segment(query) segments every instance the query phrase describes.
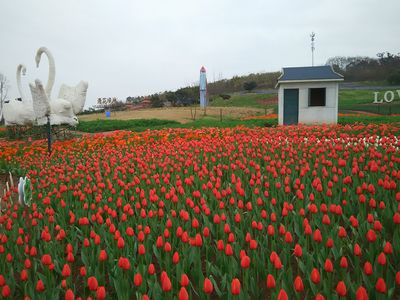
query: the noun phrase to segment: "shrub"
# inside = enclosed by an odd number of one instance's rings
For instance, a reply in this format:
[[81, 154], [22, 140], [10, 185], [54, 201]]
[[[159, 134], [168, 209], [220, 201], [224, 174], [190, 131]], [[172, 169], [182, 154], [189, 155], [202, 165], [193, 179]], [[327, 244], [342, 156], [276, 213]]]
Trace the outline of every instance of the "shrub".
[[250, 82], [246, 82], [243, 84], [243, 88], [247, 91], [251, 91], [253, 90], [257, 87], [257, 83], [254, 81], [248, 81]]

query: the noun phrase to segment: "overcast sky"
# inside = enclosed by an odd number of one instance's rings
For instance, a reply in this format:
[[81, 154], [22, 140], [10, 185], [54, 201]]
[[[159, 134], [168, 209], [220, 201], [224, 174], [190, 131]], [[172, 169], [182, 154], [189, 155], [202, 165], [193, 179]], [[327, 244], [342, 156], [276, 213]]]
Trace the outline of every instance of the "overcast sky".
[[25, 94], [29, 95], [28, 82], [33, 82], [37, 78], [47, 81], [47, 60], [45, 59], [38, 70], [35, 65], [34, 58], [37, 49], [42, 46], [48, 47], [55, 58], [57, 75], [52, 97], [57, 96], [61, 84], [75, 85], [79, 80], [87, 80], [89, 84], [86, 107], [95, 104], [98, 97], [117, 97], [123, 101], [128, 96], [144, 95], [178, 88], [198, 82], [200, 66], [204, 65], [207, 70], [208, 81], [256, 72], [276, 71], [286, 66], [302, 66], [311, 65], [310, 34], [313, 30], [316, 34], [315, 64], [324, 64], [329, 57], [359, 55], [376, 57], [376, 53], [384, 51], [400, 53], [400, 0], [373, 0], [283, 0], [279, 1], [259, 0], [246, 1], [232, 0], [65, 0], [0, 0], [0, 72], [9, 77], [11, 88], [9, 94], [11, 99], [19, 96], [16, 86], [15, 72], [17, 64], [24, 63], [27, 67], [27, 74], [23, 79]]

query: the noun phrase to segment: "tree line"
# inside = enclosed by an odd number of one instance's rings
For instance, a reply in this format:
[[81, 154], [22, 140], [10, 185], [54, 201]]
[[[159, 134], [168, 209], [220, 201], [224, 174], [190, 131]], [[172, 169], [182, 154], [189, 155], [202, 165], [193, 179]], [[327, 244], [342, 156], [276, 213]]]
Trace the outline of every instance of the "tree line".
[[379, 52], [376, 58], [373, 58], [365, 56], [356, 56], [352, 57], [338, 56], [329, 58], [325, 64], [333, 66], [334, 70], [345, 76], [345, 81], [353, 82], [372, 81], [385, 81], [391, 85], [395, 85], [400, 84], [400, 53], [396, 54], [393, 54], [389, 52]]

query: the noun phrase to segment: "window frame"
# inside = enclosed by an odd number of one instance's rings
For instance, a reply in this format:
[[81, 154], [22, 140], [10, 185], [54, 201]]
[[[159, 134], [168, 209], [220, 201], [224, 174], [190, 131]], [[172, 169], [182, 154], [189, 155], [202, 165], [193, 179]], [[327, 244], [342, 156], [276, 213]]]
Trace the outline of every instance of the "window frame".
[[[326, 87], [321, 87], [323, 88], [309, 88], [308, 91], [308, 107], [326, 107]], [[312, 90], [324, 90], [324, 98], [323, 105], [316, 103], [318, 104], [312, 104], [311, 100], [312, 94]], [[316, 101], [315, 99], [314, 101]]]

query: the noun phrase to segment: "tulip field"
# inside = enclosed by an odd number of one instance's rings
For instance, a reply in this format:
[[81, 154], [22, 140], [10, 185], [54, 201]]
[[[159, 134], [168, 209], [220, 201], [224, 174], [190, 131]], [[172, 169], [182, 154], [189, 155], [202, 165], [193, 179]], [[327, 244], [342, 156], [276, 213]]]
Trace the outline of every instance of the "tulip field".
[[327, 299], [400, 299], [400, 128], [389, 125], [353, 125], [342, 126], [289, 126], [273, 128], [254, 127], [149, 130], [142, 132], [118, 131], [108, 134], [87, 135], [73, 140], [54, 142], [52, 154], [48, 155], [46, 141], [20, 142], [0, 141], [0, 166], [18, 176], [28, 176], [32, 183], [32, 204], [28, 208], [17, 204], [18, 192], [15, 187], [2, 199], [0, 221], [0, 298], [21, 299]]

